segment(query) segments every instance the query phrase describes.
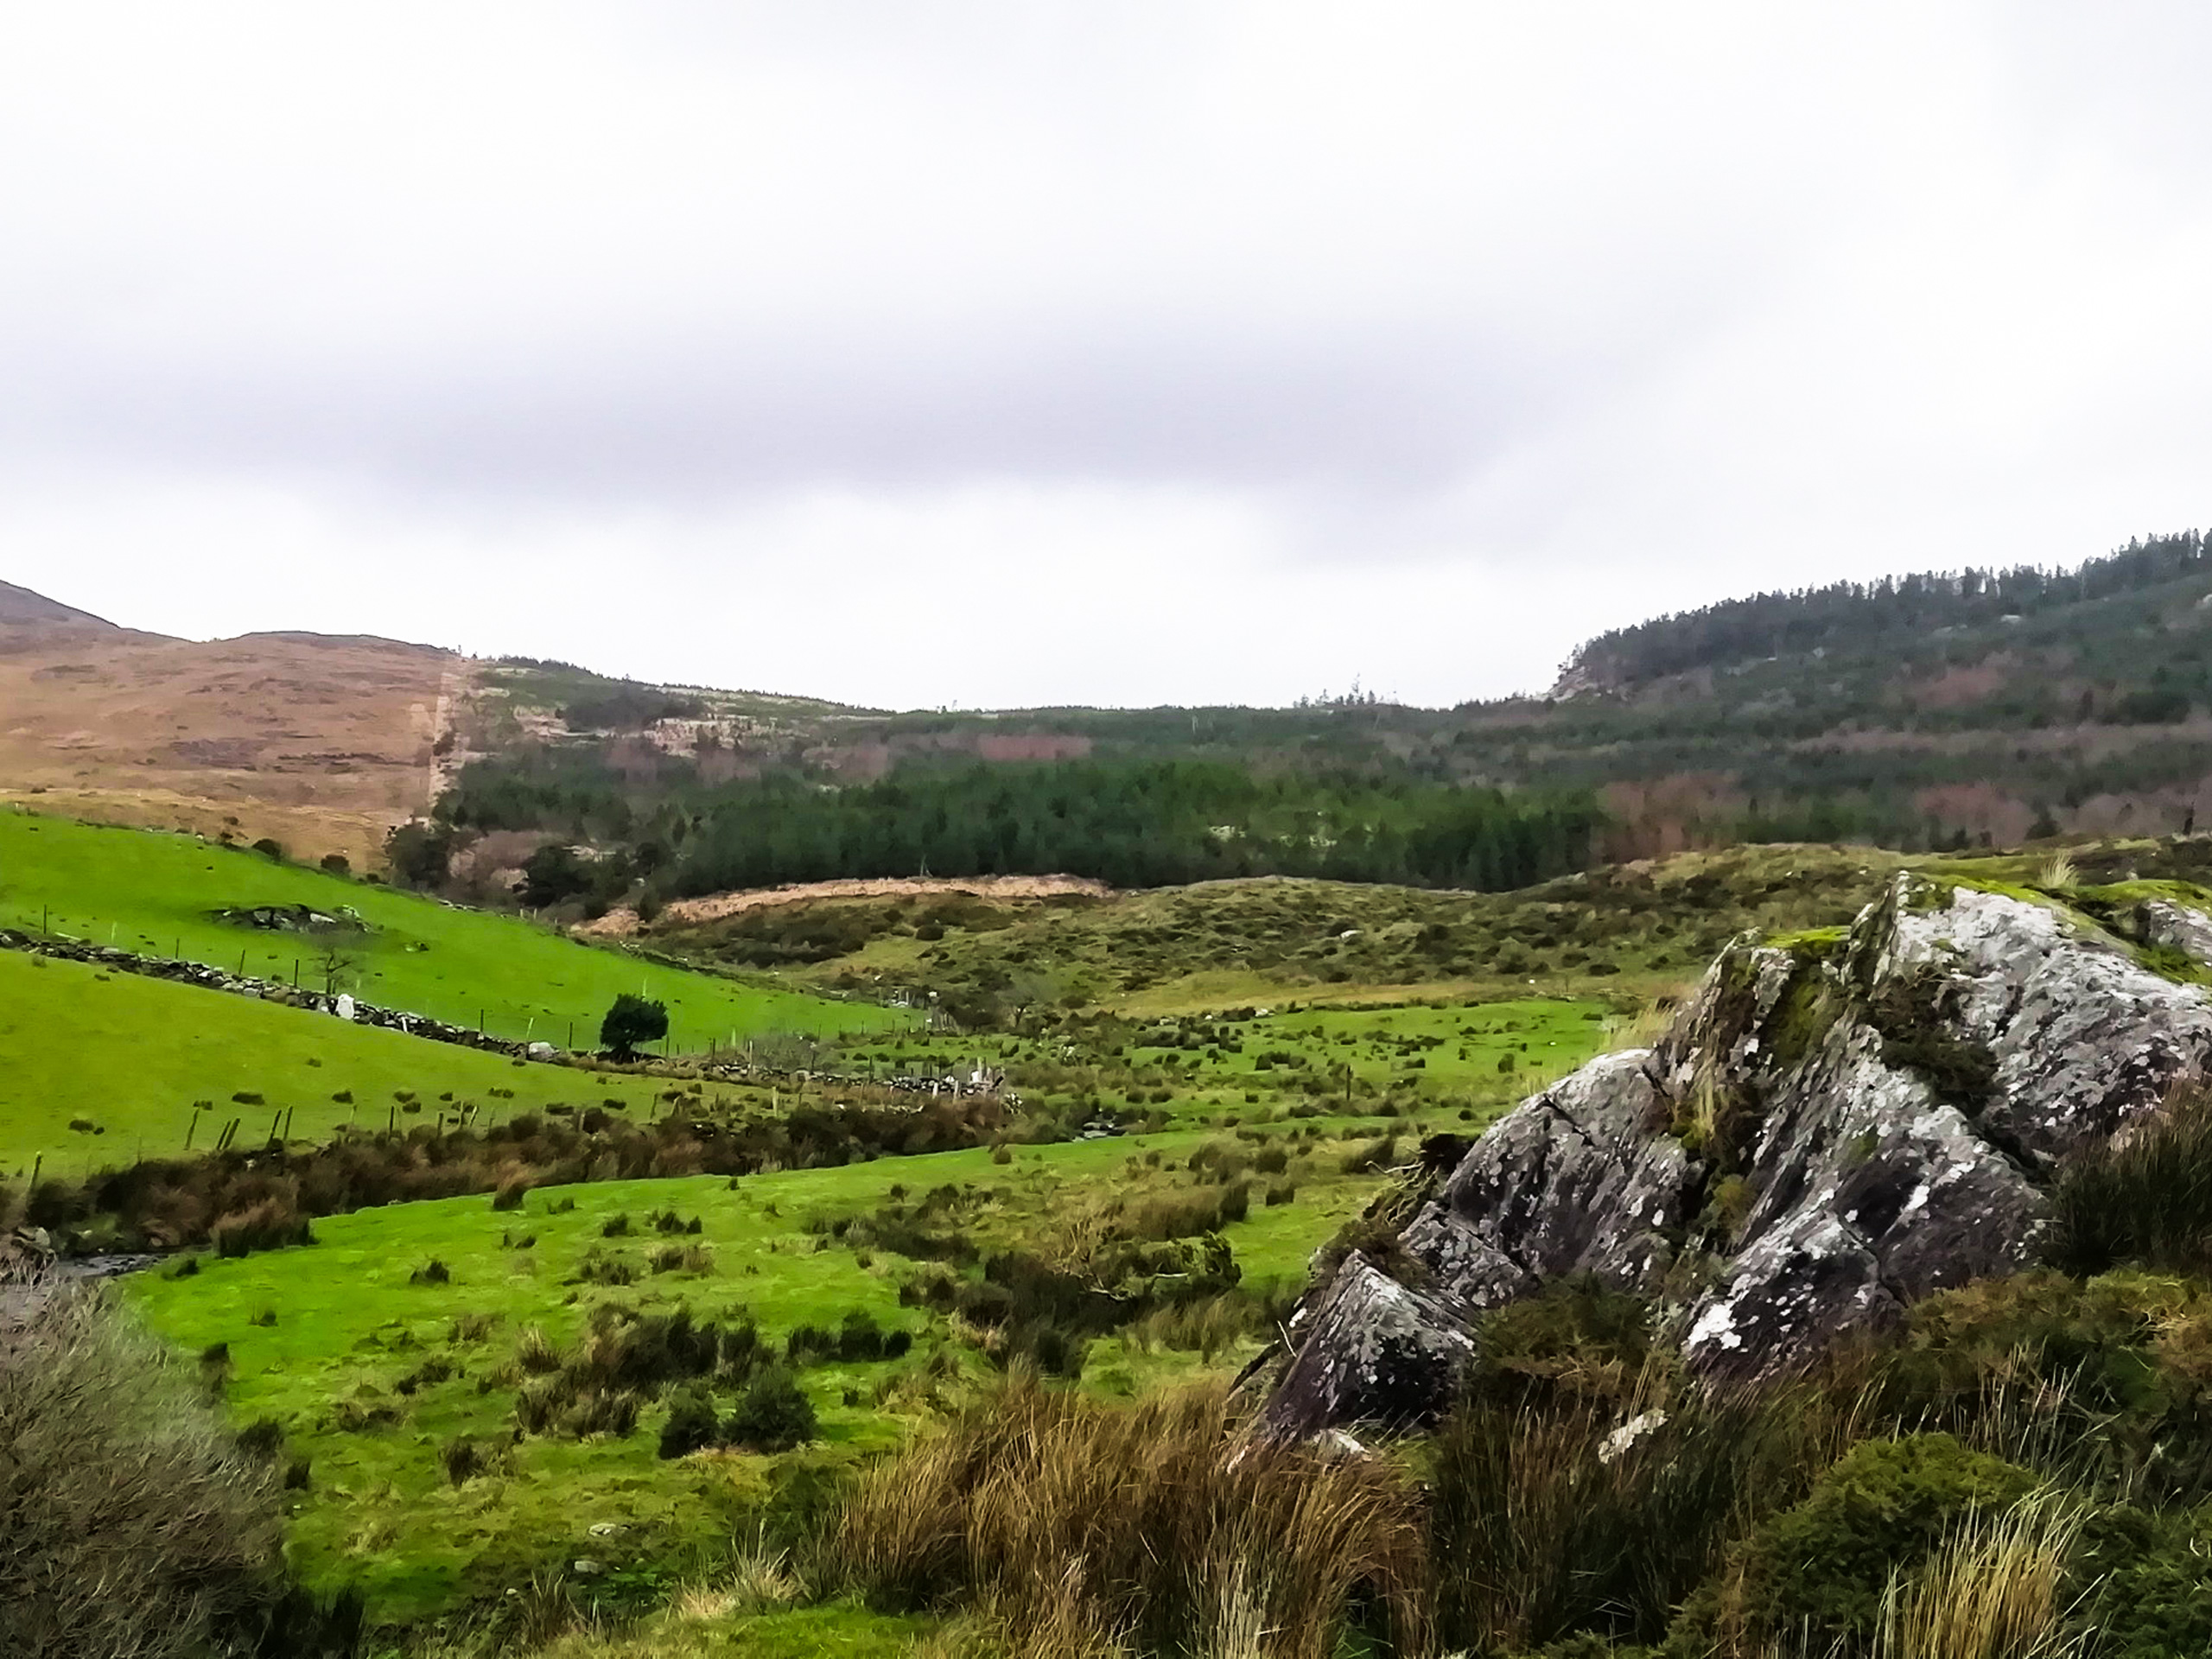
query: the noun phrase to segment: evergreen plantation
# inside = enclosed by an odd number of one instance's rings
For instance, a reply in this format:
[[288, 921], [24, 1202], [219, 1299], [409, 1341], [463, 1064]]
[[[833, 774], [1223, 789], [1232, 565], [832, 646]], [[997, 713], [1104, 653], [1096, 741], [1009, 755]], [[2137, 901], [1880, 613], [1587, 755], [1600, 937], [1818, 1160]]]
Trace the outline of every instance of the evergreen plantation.
[[1587, 791], [1516, 794], [1389, 779], [1257, 775], [1230, 763], [1181, 760], [1001, 765], [905, 772], [885, 782], [830, 791], [788, 776], [712, 787], [681, 783], [640, 816], [613, 778], [573, 753], [472, 763], [438, 807], [441, 818], [460, 830], [490, 830], [561, 826], [582, 837], [626, 842], [632, 867], [668, 896], [850, 877], [1078, 873], [1127, 887], [1168, 887], [1219, 878], [1274, 874], [1496, 891], [1526, 886], [1586, 865], [1601, 813]]
[[2151, 537], [2069, 570], [1965, 569], [1736, 600], [1599, 635], [1576, 652], [1553, 696], [1418, 709], [1359, 693], [1283, 708], [889, 713], [611, 680], [563, 664], [512, 662], [491, 667], [457, 775], [423, 827], [442, 852], [499, 831], [553, 836], [610, 856], [595, 870], [564, 872], [529, 902], [590, 894], [607, 903], [642, 878], [658, 898], [833, 877], [1067, 872], [1135, 887], [1268, 873], [1504, 891], [1593, 863], [1746, 842], [1848, 840], [1907, 851], [2008, 845], [2057, 834], [2167, 834], [2195, 824], [2212, 758], [2212, 559], [2196, 531]]

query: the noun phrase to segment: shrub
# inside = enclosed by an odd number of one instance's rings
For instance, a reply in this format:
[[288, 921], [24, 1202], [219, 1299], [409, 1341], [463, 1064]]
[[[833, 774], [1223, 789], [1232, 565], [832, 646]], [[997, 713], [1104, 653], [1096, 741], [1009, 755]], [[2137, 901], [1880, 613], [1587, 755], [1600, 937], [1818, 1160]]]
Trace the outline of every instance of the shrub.
[[626, 1389], [590, 1391], [581, 1395], [559, 1419], [563, 1432], [578, 1440], [596, 1434], [625, 1439], [634, 1430], [642, 1403], [639, 1394]]
[[409, 1281], [412, 1286], [431, 1286], [444, 1285], [451, 1281], [450, 1271], [442, 1260], [433, 1257], [410, 1273]]
[[665, 1037], [668, 1028], [667, 1011], [663, 1003], [624, 992], [616, 996], [602, 1022], [600, 1036], [601, 1045], [620, 1060], [633, 1057], [637, 1046]]
[[671, 1397], [669, 1413], [659, 1438], [658, 1454], [664, 1460], [679, 1457], [718, 1443], [720, 1437], [719, 1418], [711, 1398], [704, 1389], [695, 1385], [678, 1391]]
[[1390, 1167], [1396, 1159], [1397, 1144], [1395, 1135], [1385, 1135], [1355, 1149], [1342, 1159], [1340, 1164], [1342, 1173], [1351, 1174], [1376, 1173]]
[[1122, 1236], [1138, 1241], [1162, 1242], [1218, 1232], [1224, 1225], [1244, 1219], [1249, 1211], [1249, 1188], [1240, 1180], [1230, 1186], [1217, 1188], [1202, 1187], [1160, 1194], [1147, 1199], [1117, 1223], [1114, 1230]]
[[595, 1246], [586, 1251], [570, 1282], [600, 1284], [613, 1287], [626, 1286], [634, 1282], [637, 1276], [636, 1266], [629, 1258], [618, 1255], [609, 1255]]
[[521, 1209], [530, 1189], [529, 1181], [516, 1176], [500, 1184], [493, 1197], [491, 1207], [495, 1211], [511, 1211]]
[[210, 1236], [219, 1256], [228, 1259], [240, 1258], [257, 1249], [314, 1243], [312, 1226], [289, 1198], [273, 1196], [243, 1208], [219, 1215], [210, 1230]]
[[656, 1246], [648, 1255], [648, 1265], [654, 1274], [680, 1271], [699, 1275], [713, 1273], [715, 1258], [712, 1249], [702, 1243], [695, 1243], [686, 1245], [671, 1243]]
[[434, 1354], [394, 1384], [397, 1393], [411, 1396], [423, 1388], [444, 1382], [456, 1375], [457, 1368], [450, 1358], [442, 1354]]
[[1802, 1502], [1766, 1522], [1735, 1551], [1728, 1571], [1690, 1601], [1677, 1625], [1676, 1637], [1694, 1642], [1724, 1629], [1755, 1643], [1787, 1635], [1823, 1650], [1830, 1643], [1864, 1642], [1874, 1635], [1881, 1618], [1885, 1592], [1893, 1574], [1913, 1569], [1956, 1529], [2009, 1509], [2031, 1495], [2038, 1483], [2030, 1471], [1987, 1453], [1970, 1451], [1947, 1433], [1863, 1442], [1846, 1454]]
[[6, 1474], [0, 1487], [0, 1650], [33, 1659], [113, 1655], [170, 1659], [230, 1651], [247, 1630], [271, 1624], [289, 1601], [279, 1552], [278, 1471], [264, 1456], [241, 1452], [175, 1364], [96, 1294], [65, 1291], [42, 1300], [14, 1336], [11, 1362], [0, 1364], [0, 1426], [4, 1426]]
[[730, 1443], [763, 1453], [785, 1451], [814, 1439], [817, 1429], [815, 1411], [805, 1393], [790, 1370], [781, 1366], [769, 1366], [755, 1371], [729, 1421], [728, 1435]]
[[516, 1363], [525, 1374], [542, 1375], [558, 1370], [562, 1363], [561, 1357], [540, 1326], [533, 1324], [523, 1327], [517, 1336]]
[[457, 1487], [474, 1476], [483, 1472], [487, 1462], [480, 1447], [466, 1436], [457, 1436], [444, 1441], [440, 1450], [440, 1459], [449, 1484]]

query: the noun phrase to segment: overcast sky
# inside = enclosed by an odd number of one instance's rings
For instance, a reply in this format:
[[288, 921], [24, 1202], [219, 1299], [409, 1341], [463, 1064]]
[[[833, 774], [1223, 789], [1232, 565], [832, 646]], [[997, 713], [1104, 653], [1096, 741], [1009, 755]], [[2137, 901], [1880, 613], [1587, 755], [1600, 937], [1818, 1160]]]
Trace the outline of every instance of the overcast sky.
[[1964, 563], [2075, 563], [2141, 532], [2212, 522], [2212, 10], [2201, 5], [1358, 3], [748, 3], [124, 4], [0, 0], [0, 575], [133, 626], [199, 637], [292, 626], [572, 659], [615, 672], [904, 706], [1284, 701], [1351, 683], [1433, 704], [1543, 688], [1573, 644], [1604, 627], [1758, 588]]

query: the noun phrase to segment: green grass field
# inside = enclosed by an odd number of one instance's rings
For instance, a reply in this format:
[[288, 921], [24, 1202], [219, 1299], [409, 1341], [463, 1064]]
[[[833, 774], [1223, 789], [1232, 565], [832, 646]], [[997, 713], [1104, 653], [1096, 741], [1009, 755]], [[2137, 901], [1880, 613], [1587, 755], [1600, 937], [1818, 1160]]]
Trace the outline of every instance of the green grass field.
[[[620, 1098], [641, 1119], [664, 1082], [531, 1064], [232, 995], [11, 951], [0, 951], [0, 1176], [22, 1175], [40, 1157], [47, 1177], [73, 1177], [149, 1156], [167, 1156], [210, 1147], [230, 1118], [240, 1118], [240, 1144], [264, 1141], [276, 1116], [289, 1111], [290, 1139], [321, 1142], [343, 1125], [415, 1127], [473, 1100], [484, 1123], [557, 1102], [582, 1106]], [[395, 1095], [411, 1092], [419, 1109], [408, 1113]], [[257, 1104], [233, 1101], [239, 1092], [261, 1096]]]
[[[1198, 1077], [1255, 1075], [1294, 1058], [1306, 1071], [1340, 1075], [1344, 1068], [1371, 1084], [1419, 1084], [1435, 1090], [1495, 1084], [1500, 1077], [1552, 1076], [1587, 1058], [1605, 1034], [1607, 1009], [1601, 1002], [1523, 999], [1459, 1006], [1420, 1006], [1395, 1008], [1326, 1008], [1267, 1014], [1222, 1029], [1237, 1045], [1234, 1051], [1215, 1043], [1199, 1050]], [[1133, 1054], [1142, 1059], [1169, 1046], [1139, 1039]], [[1173, 1046], [1190, 1052], [1188, 1041], [1179, 1039]]]
[[[648, 1554], [665, 1584], [701, 1569], [767, 1490], [769, 1459], [734, 1452], [658, 1459], [658, 1407], [624, 1440], [522, 1440], [505, 1471], [452, 1487], [439, 1464], [439, 1446], [457, 1435], [508, 1440], [514, 1389], [492, 1375], [513, 1354], [518, 1328], [533, 1323], [565, 1342], [603, 1299], [651, 1307], [684, 1300], [698, 1314], [749, 1316], [777, 1338], [804, 1320], [833, 1326], [853, 1309], [918, 1334], [906, 1361], [818, 1366], [802, 1373], [822, 1419], [822, 1443], [791, 1457], [835, 1462], [897, 1442], [921, 1418], [930, 1353], [944, 1349], [955, 1385], [984, 1369], [933, 1314], [898, 1306], [897, 1283], [918, 1264], [830, 1243], [808, 1224], [872, 1208], [899, 1185], [915, 1196], [941, 1183], [976, 1189], [979, 1200], [962, 1226], [986, 1246], [1028, 1239], [1103, 1195], [1176, 1185], [1188, 1154], [1209, 1136], [1184, 1133], [1016, 1149], [1004, 1164], [985, 1149], [725, 1180], [704, 1178], [551, 1187], [531, 1193], [520, 1211], [494, 1212], [483, 1197], [400, 1205], [317, 1221], [317, 1244], [231, 1261], [204, 1256], [194, 1275], [138, 1274], [125, 1292], [156, 1331], [188, 1354], [227, 1343], [234, 1420], [277, 1419], [313, 1471], [289, 1529], [293, 1557], [315, 1583], [361, 1582], [379, 1619], [412, 1618], [527, 1575], [533, 1563], [588, 1554], [617, 1564]], [[1309, 1255], [1368, 1200], [1383, 1177], [1342, 1173], [1333, 1143], [1323, 1142], [1294, 1203], [1262, 1208], [1226, 1230], [1248, 1283], [1302, 1280]], [[643, 1218], [662, 1208], [699, 1217], [715, 1258], [711, 1274], [645, 1274], [623, 1290], [569, 1283], [585, 1251], [595, 1248], [640, 1259], [656, 1242]], [[1085, 1386], [1128, 1395], [1202, 1369], [1198, 1356], [1107, 1337], [1094, 1340]], [[397, 1406], [397, 1422], [348, 1431], [334, 1415], [344, 1402]], [[396, 1385], [435, 1353], [456, 1362], [454, 1376], [402, 1395]], [[495, 1322], [481, 1341], [454, 1341], [455, 1319], [474, 1313]], [[451, 1271], [449, 1283], [411, 1285], [410, 1274], [435, 1257]], [[632, 1216], [644, 1236], [603, 1239], [603, 1224], [619, 1212]], [[1231, 1367], [1255, 1351], [1248, 1341], [1215, 1359]]]
[[1487, 1120], [1585, 1061], [1610, 1040], [1617, 1022], [1601, 1001], [1525, 998], [1510, 1001], [1308, 1008], [1248, 1017], [1194, 1016], [1032, 1038], [904, 1034], [855, 1039], [844, 1048], [844, 1062], [862, 1071], [965, 1074], [978, 1064], [1003, 1069], [1014, 1086], [1039, 1106], [1090, 1098], [1128, 1118], [1157, 1115], [1179, 1122], [1253, 1118], [1288, 1104], [1331, 1106], [1356, 1117], [1389, 1099], [1400, 1110], [1452, 1109], [1457, 1128]]
[[181, 835], [99, 826], [0, 810], [0, 925], [40, 929], [147, 955], [175, 957], [321, 989], [321, 938], [225, 923], [216, 912], [254, 906], [306, 906], [331, 915], [350, 908], [365, 926], [341, 987], [372, 1001], [512, 1039], [539, 1038], [566, 1046], [594, 1044], [601, 1019], [617, 992], [640, 993], [666, 1003], [672, 1025], [667, 1051], [691, 1053], [769, 1031], [827, 1035], [897, 1027], [904, 1016], [872, 1005], [825, 999], [682, 970], [569, 939], [518, 918], [454, 908], [430, 899], [302, 868]]

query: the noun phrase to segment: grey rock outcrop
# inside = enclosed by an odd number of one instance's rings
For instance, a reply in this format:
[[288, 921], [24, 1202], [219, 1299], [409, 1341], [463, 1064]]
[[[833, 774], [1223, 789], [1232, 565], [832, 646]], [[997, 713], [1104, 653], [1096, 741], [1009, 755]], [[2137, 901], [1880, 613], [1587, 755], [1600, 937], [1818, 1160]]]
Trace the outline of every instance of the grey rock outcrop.
[[2160, 899], [2147, 899], [2137, 906], [2133, 919], [2135, 936], [2149, 944], [2176, 950], [2201, 965], [2212, 965], [2212, 917], [2178, 903]]
[[1363, 1422], [1410, 1423], [1450, 1394], [1475, 1350], [1480, 1314], [1565, 1275], [1582, 1274], [1654, 1300], [1694, 1369], [1716, 1378], [1756, 1378], [1789, 1370], [1840, 1332], [1891, 1325], [1921, 1296], [2031, 1263], [2049, 1216], [2048, 1182], [2067, 1154], [2109, 1137], [2212, 1066], [2212, 1000], [2144, 966], [2130, 946], [2056, 901], [1903, 875], [1845, 931], [1726, 951], [1655, 1046], [1605, 1055], [1516, 1109], [1422, 1194], [1389, 1246], [1351, 1255], [1310, 1294], [1292, 1323], [1292, 1351], [1264, 1408], [1274, 1432], [1298, 1436]]

